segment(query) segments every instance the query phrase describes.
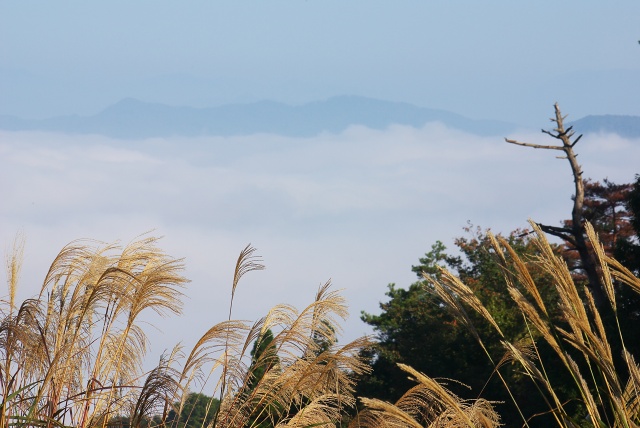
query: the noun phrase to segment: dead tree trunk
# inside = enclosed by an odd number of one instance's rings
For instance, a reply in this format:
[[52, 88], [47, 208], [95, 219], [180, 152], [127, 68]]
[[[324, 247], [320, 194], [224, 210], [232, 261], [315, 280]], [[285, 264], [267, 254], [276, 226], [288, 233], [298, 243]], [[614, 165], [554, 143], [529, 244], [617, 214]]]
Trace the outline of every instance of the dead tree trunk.
[[564, 120], [557, 102], [554, 106], [555, 110], [555, 118], [550, 119], [557, 125], [553, 131], [542, 130], [542, 132], [560, 141], [562, 145], [541, 145], [525, 143], [510, 139], [504, 139], [509, 143], [532, 148], [563, 151], [565, 155], [560, 157], [568, 160], [571, 166], [575, 187], [575, 194], [572, 215], [572, 227], [560, 227], [538, 224], [542, 231], [560, 238], [574, 246], [579, 253], [581, 264], [588, 281], [588, 286], [594, 298], [596, 305], [600, 308], [605, 300], [604, 288], [599, 275], [595, 258], [587, 243], [583, 217], [584, 187], [581, 168], [577, 161], [577, 155], [573, 149], [582, 136], [581, 134], [571, 142], [574, 132], [571, 126], [565, 130]]

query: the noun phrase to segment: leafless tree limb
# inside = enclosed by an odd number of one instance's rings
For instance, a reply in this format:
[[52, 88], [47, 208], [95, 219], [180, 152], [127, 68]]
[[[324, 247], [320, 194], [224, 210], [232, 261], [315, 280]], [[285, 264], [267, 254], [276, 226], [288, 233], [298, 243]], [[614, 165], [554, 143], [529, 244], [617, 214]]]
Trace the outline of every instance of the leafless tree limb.
[[574, 246], [576, 246], [576, 242], [572, 235], [572, 229], [568, 228], [564, 228], [547, 225], [537, 223], [540, 228], [544, 232], [562, 239]]
[[505, 139], [508, 143], [537, 149], [558, 150], [563, 151], [565, 155], [560, 157], [569, 161], [574, 179], [575, 193], [572, 215], [572, 227], [568, 229], [544, 225], [539, 225], [544, 232], [562, 239], [576, 248], [580, 256], [582, 268], [585, 272], [589, 282], [589, 287], [598, 306], [605, 301], [603, 286], [598, 274], [594, 257], [586, 242], [583, 214], [584, 192], [583, 172], [577, 160], [577, 155], [573, 149], [582, 136], [580, 135], [572, 141], [574, 133], [572, 125], [565, 130], [564, 123], [566, 116], [562, 115], [557, 102], [554, 106], [556, 117], [549, 119], [556, 124], [554, 131], [542, 130], [542, 132], [561, 142], [561, 145], [543, 145], [521, 142], [511, 139]]
[[528, 143], [520, 142], [516, 140], [505, 138], [505, 141], [512, 144], [540, 149], [564, 150], [565, 149], [561, 146], [541, 145]]

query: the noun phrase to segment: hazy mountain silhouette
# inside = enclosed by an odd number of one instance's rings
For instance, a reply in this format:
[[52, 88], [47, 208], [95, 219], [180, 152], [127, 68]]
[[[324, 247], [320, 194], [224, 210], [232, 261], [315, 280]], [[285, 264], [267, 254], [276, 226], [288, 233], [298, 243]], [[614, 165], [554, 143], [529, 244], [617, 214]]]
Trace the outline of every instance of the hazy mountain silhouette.
[[622, 137], [631, 138], [640, 138], [640, 117], [635, 116], [617, 115], [590, 115], [571, 123], [574, 127], [577, 133], [615, 133]]
[[472, 120], [447, 111], [417, 107], [411, 104], [391, 102], [353, 96], [343, 96], [297, 106], [268, 101], [245, 104], [235, 104], [209, 108], [176, 107], [153, 103], [149, 103], [129, 98], [121, 101], [92, 116], [62, 116], [44, 120], [28, 120], [7, 116], [0, 116], [0, 128], [7, 130], [32, 130], [98, 134], [121, 138], [144, 138], [148, 137], [218, 135], [224, 136], [269, 133], [292, 136], [312, 136], [324, 132], [338, 133], [353, 125], [361, 125], [375, 129], [383, 129], [393, 124], [420, 127], [429, 122], [439, 121], [452, 128], [483, 135], [502, 134], [514, 129], [514, 125], [498, 121]]
[[[430, 122], [440, 122], [451, 128], [479, 135], [506, 135], [515, 130], [517, 126], [505, 122], [486, 120], [474, 120], [446, 111], [419, 107], [406, 103], [392, 102], [354, 96], [340, 96], [323, 101], [313, 102], [299, 106], [294, 106], [268, 101], [245, 104], [237, 104], [208, 108], [177, 107], [145, 102], [129, 98], [121, 101], [92, 116], [63, 116], [42, 120], [28, 120], [7, 116], [0, 116], [0, 130], [26, 130], [51, 131], [70, 133], [98, 134], [119, 138], [148, 138], [152, 137], [216, 135], [223, 136], [269, 133], [299, 137], [313, 136], [323, 132], [339, 133], [351, 125], [360, 125], [375, 129], [384, 129], [393, 124], [421, 127]], [[580, 132], [589, 132], [597, 122], [598, 129], [615, 130], [615, 126], [624, 126], [625, 136], [640, 136], [640, 118], [628, 117], [628, 121], [618, 120], [619, 116], [591, 116], [574, 123], [580, 123]]]

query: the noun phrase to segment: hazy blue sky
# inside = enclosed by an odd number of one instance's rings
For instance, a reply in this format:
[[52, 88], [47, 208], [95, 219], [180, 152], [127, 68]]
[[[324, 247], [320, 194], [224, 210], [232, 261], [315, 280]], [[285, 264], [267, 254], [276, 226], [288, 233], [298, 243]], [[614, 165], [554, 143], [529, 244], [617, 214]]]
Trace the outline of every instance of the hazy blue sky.
[[574, 117], [606, 113], [640, 114], [640, 17], [640, 2], [633, 0], [611, 2], [589, 1], [537, 1], [533, 2], [477, 1], [440, 2], [419, 0], [387, 1], [370, 0], [206, 1], [179, 2], [159, 0], [91, 2], [75, 1], [0, 1], [0, 112], [26, 117], [43, 117], [67, 113], [92, 114], [126, 96], [167, 103], [203, 106], [268, 99], [296, 104], [343, 94], [355, 94], [450, 110], [475, 118], [501, 118], [529, 125], [548, 115], [549, 106], [557, 101]]

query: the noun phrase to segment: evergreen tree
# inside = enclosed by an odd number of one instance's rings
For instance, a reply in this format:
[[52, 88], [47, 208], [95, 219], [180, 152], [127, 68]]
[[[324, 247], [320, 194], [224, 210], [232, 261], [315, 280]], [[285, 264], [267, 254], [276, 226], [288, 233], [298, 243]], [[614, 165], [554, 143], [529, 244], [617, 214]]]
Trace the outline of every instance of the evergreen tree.
[[[264, 333], [259, 336], [254, 343], [250, 354], [252, 358], [250, 367], [248, 371], [250, 378], [247, 384], [247, 389], [242, 393], [251, 396], [253, 391], [257, 388], [266, 373], [271, 370], [277, 370], [280, 361], [277, 355], [277, 351], [275, 346], [273, 332], [268, 328]], [[253, 428], [272, 428], [274, 425], [273, 420], [278, 420], [273, 415], [281, 415], [283, 412], [282, 406], [275, 403], [261, 403], [257, 401], [260, 397], [256, 397], [255, 405], [250, 420], [249, 426]]]
[[[377, 344], [369, 356], [373, 369], [372, 375], [362, 381], [357, 392], [361, 396], [381, 398], [393, 402], [413, 384], [398, 367], [397, 363], [406, 364], [433, 378], [454, 379], [462, 384], [447, 380], [447, 387], [460, 396], [481, 397], [497, 402], [496, 407], [507, 426], [522, 426], [523, 420], [494, 370], [504, 356], [504, 350], [495, 331], [473, 312], [469, 311], [491, 357], [491, 361], [476, 339], [465, 326], [459, 325], [449, 312], [446, 306], [433, 295], [427, 282], [419, 280], [407, 289], [398, 288], [392, 283], [387, 294], [389, 301], [379, 304], [382, 311], [379, 315], [362, 313], [362, 320], [372, 326], [377, 334]], [[456, 239], [456, 245], [461, 255], [455, 256], [448, 254], [444, 245], [438, 241], [413, 270], [421, 279], [423, 275], [438, 277], [440, 265], [456, 272], [462, 280], [476, 292], [497, 321], [508, 338], [516, 341], [529, 335], [520, 313], [510, 300], [500, 264], [489, 249], [487, 234], [479, 229], [467, 228], [472, 237]], [[548, 408], [540, 395], [531, 393], [534, 388], [530, 380], [506, 363], [500, 368], [526, 417], [545, 412]], [[538, 253], [525, 232], [515, 231], [506, 238], [512, 247], [520, 254], [533, 257]], [[551, 307], [557, 307], [549, 276], [540, 270], [533, 269], [537, 281], [546, 292], [544, 297]], [[550, 420], [540, 415], [532, 425], [545, 426]], [[568, 399], [574, 397], [575, 391], [569, 389], [560, 392]], [[563, 374], [550, 367], [550, 375], [561, 379]], [[547, 352], [542, 344], [541, 352]]]
[[174, 404], [175, 409], [170, 411], [167, 418], [166, 425], [173, 428], [198, 428], [205, 427], [212, 422], [219, 407], [219, 400], [213, 398], [201, 393], [189, 393], [186, 399], [179, 415], [175, 412], [179, 407], [180, 402]]
[[[629, 207], [629, 202], [633, 185], [633, 183], [617, 184], [605, 179], [601, 182], [587, 179], [584, 183], [584, 202], [582, 208], [582, 218], [593, 226], [607, 255], [614, 255], [616, 249], [622, 242], [627, 241], [635, 235], [635, 231], [631, 222], [632, 213]], [[574, 279], [585, 281], [579, 254], [574, 245], [569, 242], [565, 242], [563, 256], [574, 273]], [[572, 220], [563, 221], [565, 228], [572, 228]]]
[[640, 275], [640, 174], [635, 176], [635, 181], [631, 184], [626, 200], [626, 208], [629, 215], [629, 222], [633, 233], [617, 241], [614, 251], [614, 256], [636, 275]]

